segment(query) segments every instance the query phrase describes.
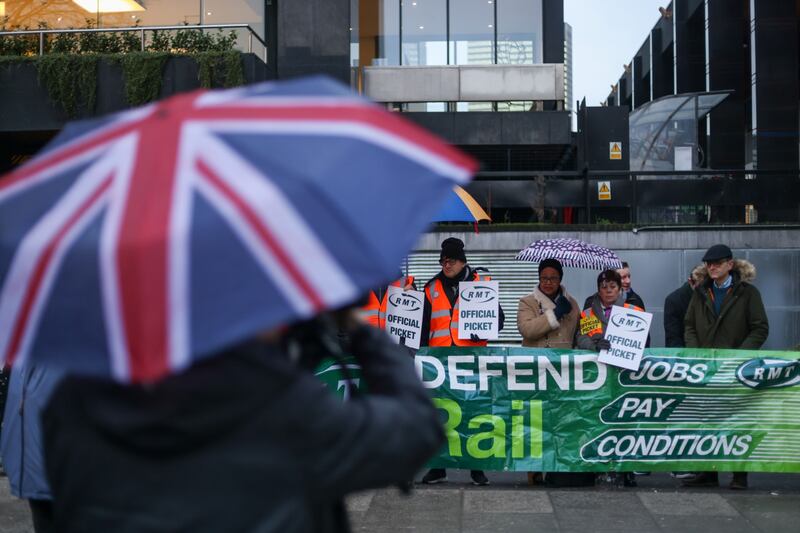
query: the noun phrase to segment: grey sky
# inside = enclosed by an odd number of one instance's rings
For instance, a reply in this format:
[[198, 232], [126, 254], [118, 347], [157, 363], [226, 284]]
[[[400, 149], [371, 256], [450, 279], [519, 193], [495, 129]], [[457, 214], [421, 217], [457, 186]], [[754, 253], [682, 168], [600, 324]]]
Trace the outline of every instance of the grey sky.
[[564, 0], [564, 20], [573, 27], [573, 100], [580, 100], [585, 96], [588, 105], [596, 106], [608, 96], [611, 84], [615, 82], [622, 73], [623, 65], [629, 62], [646, 38], [649, 32], [660, 17], [658, 7], [666, 7], [670, 0]]

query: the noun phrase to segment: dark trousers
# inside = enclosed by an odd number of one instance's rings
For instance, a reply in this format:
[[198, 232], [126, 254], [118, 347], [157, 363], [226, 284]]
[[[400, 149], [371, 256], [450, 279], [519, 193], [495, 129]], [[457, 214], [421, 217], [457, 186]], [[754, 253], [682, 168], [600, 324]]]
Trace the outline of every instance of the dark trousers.
[[29, 499], [28, 502], [31, 510], [34, 528], [35, 533], [55, 533], [56, 529], [53, 516], [53, 508], [52, 501], [48, 500], [41, 500]]

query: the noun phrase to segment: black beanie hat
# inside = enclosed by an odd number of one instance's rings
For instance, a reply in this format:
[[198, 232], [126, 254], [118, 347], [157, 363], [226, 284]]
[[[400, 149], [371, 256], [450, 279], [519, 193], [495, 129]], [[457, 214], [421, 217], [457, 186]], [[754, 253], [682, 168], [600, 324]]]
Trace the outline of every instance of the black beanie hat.
[[464, 242], [457, 238], [451, 237], [444, 240], [441, 244], [440, 262], [446, 258], [459, 260], [465, 262], [467, 262], [464, 250]]
[[544, 268], [551, 268], [555, 269], [558, 273], [560, 279], [563, 279], [563, 268], [561, 263], [556, 259], [552, 258], [548, 258], [540, 262], [538, 268], [538, 272], [540, 276]]

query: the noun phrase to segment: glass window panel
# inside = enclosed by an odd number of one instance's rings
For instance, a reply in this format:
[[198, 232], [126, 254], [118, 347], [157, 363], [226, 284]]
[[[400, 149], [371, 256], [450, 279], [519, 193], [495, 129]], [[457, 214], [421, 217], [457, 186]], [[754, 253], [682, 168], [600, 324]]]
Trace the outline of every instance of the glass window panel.
[[354, 67], [359, 66], [359, 34], [359, 0], [350, 0], [350, 25], [349, 29], [350, 35], [350, 65]]
[[[134, 25], [147, 11], [141, 9], [145, 2], [129, 2], [131, 6], [130, 11], [114, 12], [106, 12], [108, 4], [102, 0], [82, 0], [81, 4], [94, 7], [86, 9], [73, 0], [5, 0], [5, 9], [8, 19], [7, 28], [28, 28], [35, 29], [42, 23], [53, 29], [78, 28], [86, 27], [88, 24], [106, 27], [121, 27]], [[194, 0], [194, 12], [198, 13], [198, 1]], [[148, 8], [151, 2], [146, 2]]]
[[265, 36], [265, 19], [264, 12], [265, 4], [263, 0], [205, 0], [204, 3], [205, 12], [203, 18], [203, 24], [210, 24], [243, 23], [247, 24], [263, 39]]
[[531, 111], [533, 106], [533, 101], [504, 101], [502, 102], [497, 102], [497, 111], [503, 112]]
[[378, 16], [378, 26], [379, 30], [377, 55], [374, 64], [398, 66], [400, 63], [400, 0], [381, 0]]
[[405, 0], [402, 4], [402, 65], [447, 65], [447, 31], [446, 0]]
[[456, 102], [456, 112], [491, 112], [493, 108], [492, 102]]
[[494, 9], [493, 0], [458, 0], [450, 2], [450, 64], [460, 65], [471, 64], [494, 64]]
[[406, 103], [402, 105], [402, 111], [407, 112], [443, 112], [447, 110], [447, 104], [444, 102], [416, 102], [414, 103]]
[[542, 0], [497, 0], [497, 5], [497, 64], [531, 64], [543, 62], [542, 11]]

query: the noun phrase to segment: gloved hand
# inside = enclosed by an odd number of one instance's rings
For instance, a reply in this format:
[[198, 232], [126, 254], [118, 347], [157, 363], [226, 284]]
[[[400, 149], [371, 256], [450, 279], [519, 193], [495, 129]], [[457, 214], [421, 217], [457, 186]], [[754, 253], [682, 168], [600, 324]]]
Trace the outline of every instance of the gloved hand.
[[483, 340], [477, 336], [477, 334], [472, 333], [474, 334], [470, 334], [470, 340], [473, 342], [479, 342]]
[[554, 313], [558, 321], [565, 315], [569, 314], [572, 309], [572, 305], [569, 300], [562, 295], [560, 295], [556, 298], [555, 303]]
[[602, 350], [607, 350], [611, 348], [611, 344], [607, 339], [603, 338], [600, 338], [595, 340], [595, 345], [596, 349], [598, 352]]

